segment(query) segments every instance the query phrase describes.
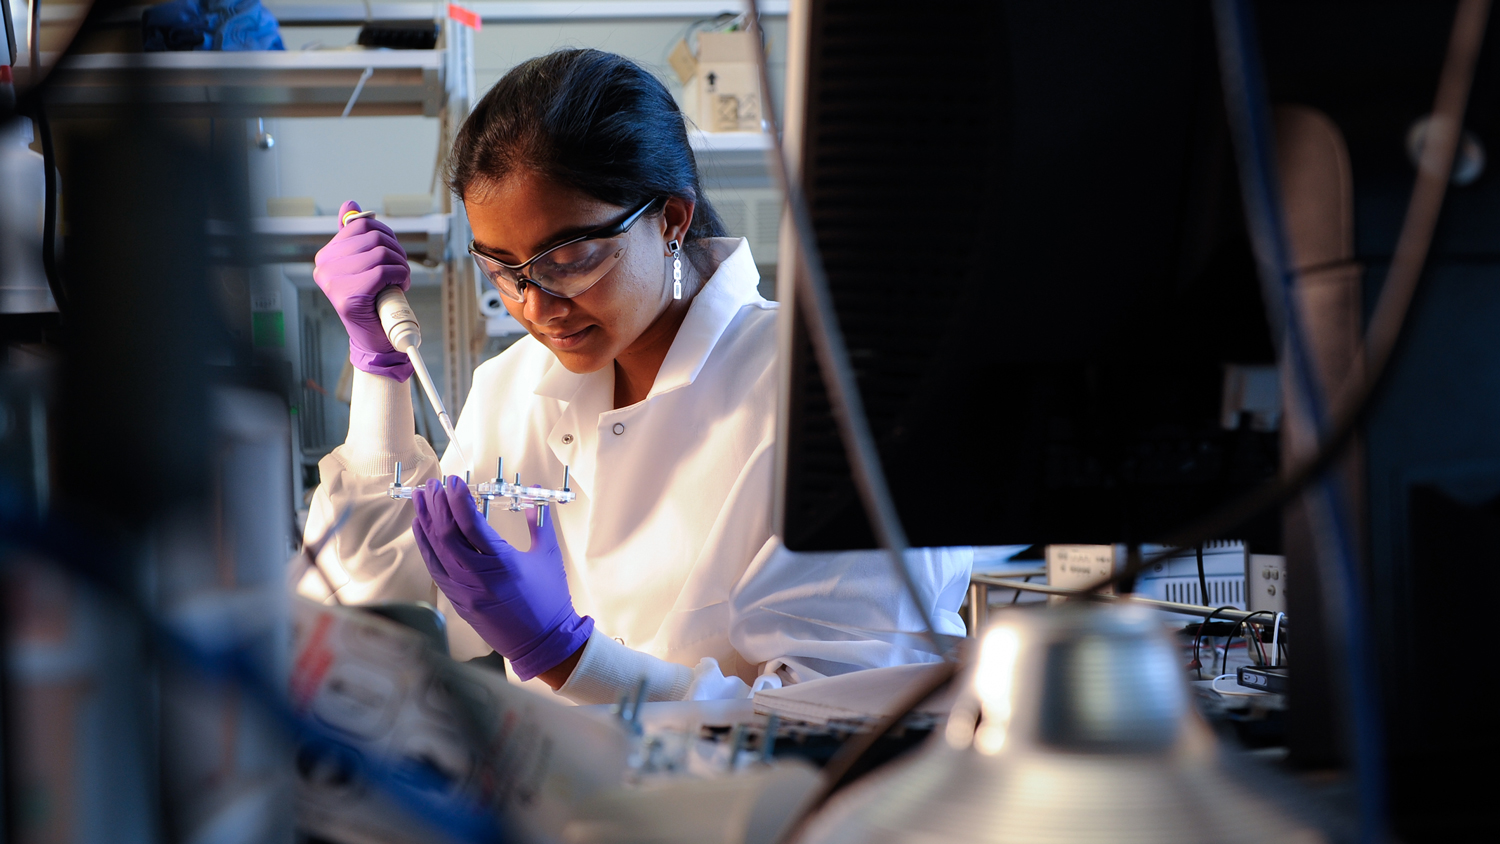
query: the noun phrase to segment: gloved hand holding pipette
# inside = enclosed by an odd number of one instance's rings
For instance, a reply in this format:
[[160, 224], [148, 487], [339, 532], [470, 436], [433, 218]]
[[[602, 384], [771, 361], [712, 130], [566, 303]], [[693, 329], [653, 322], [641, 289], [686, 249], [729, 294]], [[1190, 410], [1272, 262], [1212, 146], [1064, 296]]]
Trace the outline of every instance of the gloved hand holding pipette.
[[340, 229], [333, 239], [316, 254], [313, 279], [330, 300], [349, 334], [351, 364], [360, 370], [404, 382], [412, 375], [413, 367], [407, 356], [393, 347], [381, 325], [375, 299], [385, 288], [410, 289], [411, 277], [406, 254], [391, 229], [372, 217], [361, 217], [344, 224], [346, 215], [362, 213], [357, 203], [348, 200], [339, 208]]
[[421, 331], [404, 294], [410, 287], [410, 270], [406, 254], [390, 228], [374, 219], [374, 212], [364, 211], [351, 199], [339, 208], [339, 232], [315, 257], [314, 279], [331, 301], [350, 335], [350, 363], [363, 371], [404, 382], [414, 371], [450, 442], [465, 466], [470, 463], [459, 445], [453, 423], [420, 354]]

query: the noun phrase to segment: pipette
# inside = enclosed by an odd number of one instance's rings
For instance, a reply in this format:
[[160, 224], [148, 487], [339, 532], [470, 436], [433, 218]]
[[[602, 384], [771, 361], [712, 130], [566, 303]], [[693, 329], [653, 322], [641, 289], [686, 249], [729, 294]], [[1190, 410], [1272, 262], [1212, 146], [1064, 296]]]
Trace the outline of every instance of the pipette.
[[[412, 364], [421, 386], [451, 444], [465, 467], [471, 466], [459, 443], [452, 420], [443, 403], [419, 350], [421, 339], [420, 327], [404, 293], [399, 287], [387, 287], [377, 295], [375, 305], [382, 327], [394, 349], [406, 354]], [[340, 219], [340, 228], [356, 219], [376, 216], [374, 211], [350, 211]]]

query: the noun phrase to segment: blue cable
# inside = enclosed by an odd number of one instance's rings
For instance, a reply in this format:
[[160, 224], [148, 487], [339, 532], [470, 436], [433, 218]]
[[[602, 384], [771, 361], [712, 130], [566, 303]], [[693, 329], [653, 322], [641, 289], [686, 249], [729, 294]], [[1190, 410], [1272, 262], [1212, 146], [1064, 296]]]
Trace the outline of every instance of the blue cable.
[[[297, 713], [278, 684], [272, 680], [242, 646], [213, 652], [177, 632], [135, 599], [119, 575], [129, 570], [97, 540], [91, 541], [84, 533], [51, 519], [47, 525], [30, 518], [17, 519], [13, 507], [2, 508], [13, 512], [0, 514], [0, 561], [22, 550], [37, 554], [121, 601], [136, 614], [163, 651], [203, 677], [236, 681], [297, 744], [355, 750], [345, 738], [315, 719]], [[435, 774], [413, 766], [398, 766], [356, 751], [343, 755], [362, 779], [391, 796], [401, 808], [453, 841], [480, 844], [500, 844], [507, 838], [493, 812], [465, 795], [445, 795]]]
[[[1294, 287], [1296, 276], [1284, 223], [1276, 170], [1269, 104], [1251, 6], [1246, 0], [1214, 0], [1213, 8], [1229, 122], [1235, 143], [1248, 224], [1273, 334], [1292, 377], [1294, 388], [1322, 443], [1330, 430], [1328, 407], [1314, 370]], [[1345, 491], [1338, 474], [1328, 474], [1317, 485], [1310, 514], [1320, 541], [1316, 553], [1328, 561], [1323, 573], [1334, 576], [1329, 591], [1339, 605], [1332, 625], [1341, 634], [1347, 678], [1342, 690], [1353, 723], [1350, 733], [1359, 798], [1360, 840], [1372, 844], [1385, 838], [1384, 734], [1373, 664], [1366, 643], [1365, 594], [1355, 560]]]

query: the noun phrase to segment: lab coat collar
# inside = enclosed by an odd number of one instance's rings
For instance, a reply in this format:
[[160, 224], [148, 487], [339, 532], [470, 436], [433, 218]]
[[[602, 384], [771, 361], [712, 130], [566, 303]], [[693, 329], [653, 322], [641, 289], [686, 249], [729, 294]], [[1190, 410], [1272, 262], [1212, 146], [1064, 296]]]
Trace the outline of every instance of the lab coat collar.
[[[648, 399], [692, 383], [705, 364], [715, 344], [743, 306], [760, 300], [758, 289], [759, 275], [746, 238], [713, 238], [706, 241], [709, 260], [714, 269], [704, 286], [695, 297], [656, 378]], [[534, 391], [539, 396], [570, 403], [588, 378], [609, 378], [612, 384], [613, 373], [608, 366], [596, 373], [579, 374], [572, 372], [554, 360]]]
[[761, 299], [758, 290], [759, 274], [745, 238], [714, 238], [706, 241], [710, 260], [716, 266], [704, 286], [695, 297], [653, 384], [648, 399], [691, 384], [704, 367], [713, 348], [741, 308]]
[[597, 372], [583, 374], [573, 373], [553, 357], [546, 372], [542, 377], [534, 391], [537, 396], [554, 399], [564, 402], [571, 402], [586, 380], [590, 378], [609, 377], [612, 383], [613, 374], [610, 367], [606, 366]]

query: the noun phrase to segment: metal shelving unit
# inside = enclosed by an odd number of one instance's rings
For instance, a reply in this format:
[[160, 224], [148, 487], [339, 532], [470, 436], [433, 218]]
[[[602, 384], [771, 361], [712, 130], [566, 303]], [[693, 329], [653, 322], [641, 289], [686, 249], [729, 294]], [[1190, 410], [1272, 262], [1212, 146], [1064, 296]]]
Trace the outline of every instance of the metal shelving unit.
[[49, 105], [59, 117], [99, 115], [117, 109], [136, 109], [145, 104], [170, 117], [308, 117], [341, 115], [353, 100], [349, 113], [355, 116], [394, 115], [438, 116], [449, 97], [444, 50], [344, 50], [336, 51], [108, 53], [74, 55], [58, 66]]
[[[330, 215], [307, 217], [257, 217], [251, 221], [259, 250], [256, 258], [263, 263], [308, 263], [338, 230], [337, 217]], [[444, 260], [452, 216], [444, 212], [406, 218], [382, 216], [381, 220], [393, 230], [410, 260], [429, 266], [436, 266]]]
[[[707, 18], [726, 12], [736, 14], [744, 11], [744, 4], [738, 0], [581, 0], [577, 2], [511, 2], [507, 0], [480, 0], [463, 4], [487, 22], [533, 22]], [[283, 26], [361, 25], [366, 19], [365, 7], [359, 3], [288, 3], [271, 1], [264, 4]], [[372, 19], [382, 21], [430, 20], [445, 5], [426, 2], [371, 3]], [[112, 23], [136, 24], [145, 5], [121, 8], [108, 19]], [[761, 7], [763, 15], [779, 17], [787, 15], [790, 0], [763, 0]], [[44, 7], [44, 21], [76, 16], [76, 12], [51, 11]]]
[[[260, 249], [258, 259], [268, 263], [303, 263], [312, 261], [314, 255], [337, 231], [337, 218], [331, 215], [305, 217], [258, 217], [252, 220]], [[742, 171], [756, 175], [764, 174], [766, 165], [765, 156], [770, 148], [769, 137], [758, 133], [714, 133], [693, 132], [690, 141], [704, 168], [713, 168], [716, 174]], [[393, 229], [410, 259], [432, 267], [443, 260], [452, 214], [435, 213], [421, 216], [391, 217], [382, 215], [381, 220]]]
[[[441, 28], [437, 50], [354, 49], [286, 51], [127, 53], [86, 53], [70, 57], [55, 68], [48, 109], [55, 118], [106, 116], [145, 109], [154, 116], [175, 119], [227, 119], [414, 115], [441, 120], [441, 137], [451, 138], [474, 100], [473, 31], [445, 18], [446, 3], [377, 4], [372, 21], [438, 22]], [[469, 238], [466, 219], [444, 195], [435, 214], [386, 218], [412, 261], [441, 269], [442, 325], [429, 327], [430, 357], [442, 354], [443, 391], [455, 413], [467, 394], [475, 360], [474, 339], [481, 331], [473, 270], [464, 247]], [[254, 217], [254, 261], [269, 264], [308, 262], [338, 229], [336, 217]], [[273, 9], [284, 26], [359, 25], [367, 19], [363, 4], [336, 6], [280, 6]], [[105, 23], [138, 27], [142, 7], [123, 9]], [[324, 401], [325, 388], [311, 389], [304, 384], [303, 409]], [[307, 350], [287, 349], [295, 372]], [[297, 448], [297, 462], [320, 457]], [[209, 222], [209, 234], [222, 233], [224, 224]]]
[[712, 173], [719, 181], [739, 181], [750, 180], [769, 185], [769, 176], [767, 156], [772, 148], [769, 136], [756, 132], [738, 132], [712, 133], [695, 130], [689, 133], [689, 140], [701, 169]]

